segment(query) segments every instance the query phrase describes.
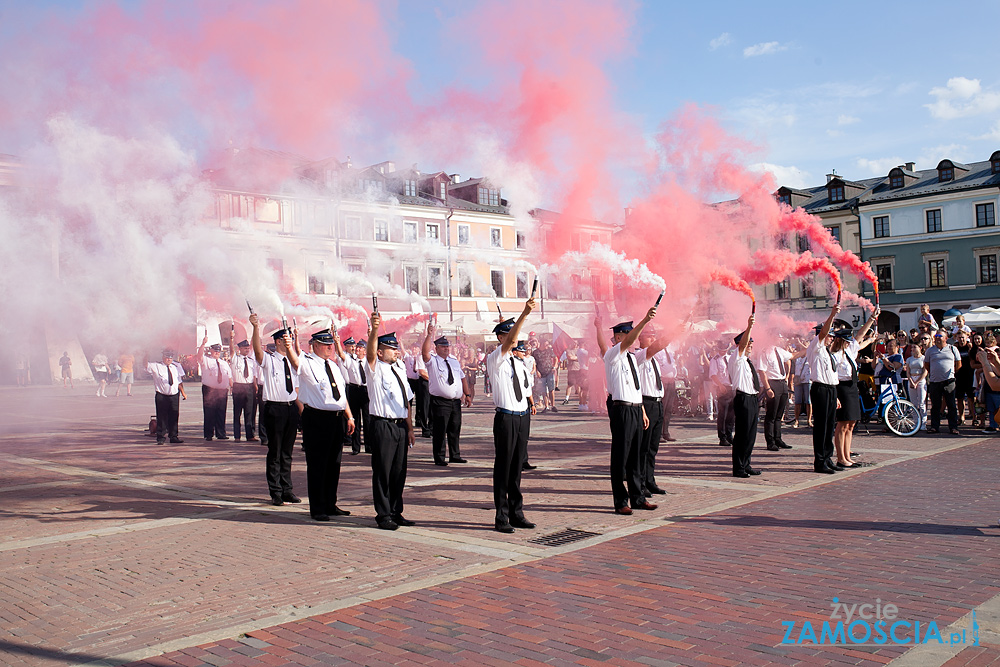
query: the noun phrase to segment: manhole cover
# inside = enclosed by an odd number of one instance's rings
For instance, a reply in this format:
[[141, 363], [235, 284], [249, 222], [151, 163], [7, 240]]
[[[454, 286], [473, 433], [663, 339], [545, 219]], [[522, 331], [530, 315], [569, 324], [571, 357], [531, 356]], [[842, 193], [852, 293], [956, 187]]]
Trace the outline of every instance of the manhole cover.
[[600, 533], [591, 532], [573, 529], [567, 529], [552, 534], [543, 536], [529, 540], [530, 543], [546, 546], [560, 546], [579, 541], [600, 535]]

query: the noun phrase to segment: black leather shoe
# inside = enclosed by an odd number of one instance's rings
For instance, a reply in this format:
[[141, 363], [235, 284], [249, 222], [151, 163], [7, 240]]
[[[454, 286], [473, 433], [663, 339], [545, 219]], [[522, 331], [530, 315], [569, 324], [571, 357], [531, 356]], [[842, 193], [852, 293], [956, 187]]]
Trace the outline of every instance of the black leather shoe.
[[211, 437], [207, 437], [203, 439], [205, 440], [203, 441], [208, 442], [212, 442], [213, 440], [213, 438]]
[[649, 491], [653, 494], [657, 494], [664, 495], [668, 492], [657, 486], [653, 486], [646, 489]]
[[783, 442], [779, 442], [777, 446], [781, 449], [790, 449], [793, 447]]
[[729, 447], [733, 446], [729, 442], [724, 440], [720, 440], [719, 445], [725, 447]]
[[385, 519], [377, 521], [377, 525], [379, 529], [386, 530], [397, 530], [398, 526], [395, 522], [389, 519]]
[[524, 471], [528, 471], [537, 469], [537, 466], [533, 465], [529, 463], [523, 463], [521, 469]]
[[834, 464], [833, 468], [837, 471], [841, 471], [845, 469], [845, 466], [841, 463], [838, 462]]
[[280, 497], [275, 496], [271, 496], [271, 504], [275, 506], [281, 506], [285, 503], [284, 502]]
[[432, 436], [433, 435], [429, 432], [426, 431], [421, 433], [421, 437], [424, 438], [431, 438]]
[[836, 468], [826, 466], [814, 466], [814, 472], [822, 474], [833, 474], [836, 472]]
[[648, 490], [643, 490], [643, 496], [646, 498], [651, 498], [652, 494], [652, 492]]
[[513, 526], [509, 523], [501, 523], [497, 522], [494, 527], [495, 531], [507, 534], [513, 533], [515, 532]]
[[227, 436], [220, 436], [222, 437], [217, 437], [218, 440], [229, 440], [229, 437]]
[[282, 501], [295, 504], [302, 502], [300, 498], [293, 493], [287, 493], [282, 495]]
[[440, 466], [447, 466], [448, 464], [447, 462], [443, 461], [434, 461], [435, 465]]
[[737, 471], [739, 472], [733, 472], [733, 477], [740, 478], [749, 478], [750, 476], [747, 472], [741, 471]]
[[633, 510], [655, 510], [658, 506], [643, 499], [642, 503], [633, 503], [632, 506]]
[[336, 506], [334, 506], [330, 514], [333, 516], [347, 516], [351, 515], [351, 511], [344, 510]]
[[397, 525], [402, 526], [412, 526], [416, 525], [416, 521], [409, 520], [401, 515], [396, 515], [391, 518]]
[[763, 472], [757, 469], [748, 468], [746, 471], [749, 475], [756, 476], [761, 475], [762, 473]]
[[173, 444], [179, 444], [184, 443], [184, 440], [183, 440], [179, 438], [172, 438], [168, 441]]
[[536, 524], [527, 520], [523, 517], [514, 516], [510, 520], [510, 525], [515, 528], [532, 529], [536, 528]]
[[777, 446], [768, 446], [765, 448], [769, 451], [778, 451], [781, 449]]
[[465, 459], [463, 458], [451, 458], [453, 459], [449, 459], [449, 463], [456, 463], [461, 464], [469, 462]]
[[326, 522], [330, 521], [330, 516], [323, 514], [319, 514], [315, 515], [312, 515], [313, 520], [321, 522]]

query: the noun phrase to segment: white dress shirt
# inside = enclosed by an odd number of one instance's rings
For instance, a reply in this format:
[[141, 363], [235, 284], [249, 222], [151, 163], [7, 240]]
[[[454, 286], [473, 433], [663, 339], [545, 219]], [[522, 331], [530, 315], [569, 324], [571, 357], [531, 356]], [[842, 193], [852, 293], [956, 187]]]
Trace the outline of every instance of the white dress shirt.
[[220, 358], [216, 359], [209, 356], [203, 356], [200, 361], [200, 365], [202, 385], [217, 389], [228, 389], [230, 385], [231, 371], [229, 364]]
[[604, 357], [607, 386], [613, 400], [638, 404], [642, 402], [642, 395], [637, 381], [638, 367], [636, 360], [630, 351], [622, 351], [620, 343], [609, 348]]
[[710, 362], [709, 374], [711, 379], [713, 377], [718, 379], [724, 387], [731, 388], [732, 384], [729, 374], [729, 364], [731, 351], [727, 351], [719, 354], [713, 357]]
[[[300, 363], [298, 371], [299, 388], [298, 395], [301, 402], [310, 407], [318, 410], [337, 411], [345, 410], [347, 405], [346, 384], [340, 369], [333, 359], [325, 360], [310, 353], [305, 353], [299, 358]], [[326, 369], [327, 365], [330, 368], [339, 393], [339, 398], [334, 398], [334, 393]]]
[[839, 381], [849, 381], [853, 378], [853, 373], [857, 368], [857, 357], [860, 350], [859, 342], [851, 340], [845, 349], [834, 355], [838, 363], [837, 367], [838, 377]]
[[363, 386], [367, 386], [367, 370], [365, 381], [361, 380], [361, 364], [366, 363], [364, 360], [356, 358], [353, 354], [346, 354], [345, 358], [339, 362], [346, 380], [349, 384], [353, 384]]
[[671, 350], [672, 345], [668, 345], [659, 351], [655, 357], [658, 362], [662, 381], [676, 381], [678, 361], [676, 355], [676, 350]]
[[145, 370], [152, 375], [156, 392], [165, 395], [174, 395], [179, 393], [179, 387], [182, 381], [182, 377], [184, 372], [182, 366], [176, 362], [171, 363], [172, 382], [168, 382], [168, 376], [167, 365], [161, 362], [148, 362]]
[[[741, 354], [737, 350], [735, 355], [729, 361], [728, 367], [730, 381], [734, 390], [748, 394], [756, 394], [760, 391], [754, 386], [755, 372], [751, 365], [748, 356]], [[759, 375], [756, 380], [759, 382]]]
[[[286, 357], [275, 353], [265, 352], [261, 364], [262, 388], [262, 397], [263, 401], [284, 402], [290, 402], [297, 399], [298, 374]], [[293, 389], [291, 393], [286, 391], [285, 364], [286, 360], [290, 372]]]
[[[512, 351], [502, 355], [502, 346], [498, 345], [495, 350], [486, 357], [486, 371], [492, 387], [492, 397], [495, 407], [514, 412], [523, 412], [529, 409], [528, 398], [531, 394], [532, 381], [524, 362], [514, 357]], [[516, 380], [521, 390], [521, 400], [516, 397], [514, 386]]]
[[364, 364], [369, 398], [369, 412], [373, 415], [389, 419], [400, 419], [408, 417], [408, 406], [413, 394], [405, 378], [405, 371], [401, 371], [394, 365], [377, 359], [373, 370], [365, 358], [359, 363]]
[[[428, 390], [431, 395], [448, 399], [462, 399], [464, 392], [462, 380], [465, 376], [457, 359], [453, 356], [449, 356], [445, 359], [436, 354], [432, 354], [430, 360], [426, 363], [429, 383]], [[453, 382], [448, 384], [448, 369], [450, 365], [453, 376]]]
[[817, 336], [812, 339], [807, 349], [806, 359], [809, 363], [811, 382], [829, 385], [839, 385], [839, 379], [836, 364], [826, 345], [821, 343], [819, 337]]
[[803, 356], [795, 360], [794, 369], [794, 380], [796, 384], [806, 384], [810, 382], [810, 366], [807, 357]]
[[[648, 348], [637, 350], [634, 354], [638, 369], [642, 397], [662, 398], [664, 394], [663, 380], [659, 353], [652, 356], [648, 356]], [[660, 386], [657, 387], [656, 373], [660, 371]]]
[[230, 361], [230, 368], [232, 372], [232, 379], [234, 384], [252, 384], [259, 374], [258, 365], [255, 358], [250, 354], [244, 355], [239, 353]]
[[407, 379], [416, 380], [421, 378], [419, 371], [427, 369], [422, 358], [422, 355], [418, 353], [417, 355], [406, 355], [405, 359], [406, 373]]
[[785, 380], [787, 377], [787, 372], [790, 367], [789, 363], [792, 357], [792, 353], [778, 346], [774, 346], [767, 348], [758, 355], [755, 364], [759, 372], [763, 372], [769, 380]]

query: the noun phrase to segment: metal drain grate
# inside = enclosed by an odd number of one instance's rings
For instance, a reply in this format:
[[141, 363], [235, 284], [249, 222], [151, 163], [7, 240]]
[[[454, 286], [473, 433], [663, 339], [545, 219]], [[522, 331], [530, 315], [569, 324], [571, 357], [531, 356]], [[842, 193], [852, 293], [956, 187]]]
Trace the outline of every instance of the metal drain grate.
[[573, 529], [568, 529], [551, 534], [528, 540], [529, 543], [545, 546], [559, 546], [583, 540], [600, 535], [601, 533], [591, 532]]

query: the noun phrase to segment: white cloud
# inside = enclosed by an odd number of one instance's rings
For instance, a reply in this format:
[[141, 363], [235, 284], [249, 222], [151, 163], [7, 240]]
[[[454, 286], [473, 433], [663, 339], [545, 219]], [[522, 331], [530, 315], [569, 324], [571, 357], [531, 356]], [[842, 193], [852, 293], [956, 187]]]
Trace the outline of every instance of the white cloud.
[[936, 98], [935, 102], [925, 105], [933, 117], [946, 120], [977, 115], [994, 112], [1000, 109], [1000, 93], [984, 91], [979, 79], [970, 79], [963, 77], [954, 77], [949, 79], [945, 87], [936, 87], [931, 89], [929, 94]]
[[857, 164], [858, 168], [865, 172], [866, 177], [887, 175], [890, 169], [896, 166], [904, 164], [907, 161], [898, 157], [891, 157], [887, 158], [879, 158], [875, 159], [857, 158]]
[[860, 122], [860, 118], [842, 114], [838, 115], [837, 124], [841, 126], [853, 124]]
[[730, 45], [733, 41], [731, 36], [727, 31], [717, 37], [711, 40], [709, 44], [710, 50], [716, 50], [719, 48]]
[[764, 162], [749, 165], [749, 170], [755, 172], [766, 172], [771, 173], [779, 186], [786, 186], [794, 188], [803, 188], [810, 187], [811, 178], [808, 173], [794, 166], [783, 166]]
[[747, 58], [765, 55], [771, 55], [788, 49], [788, 47], [776, 41], [771, 42], [760, 43], [747, 47], [743, 50], [743, 58]]

